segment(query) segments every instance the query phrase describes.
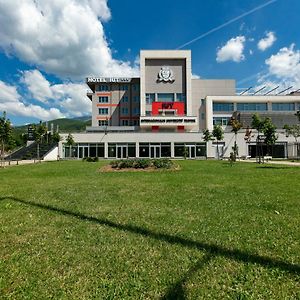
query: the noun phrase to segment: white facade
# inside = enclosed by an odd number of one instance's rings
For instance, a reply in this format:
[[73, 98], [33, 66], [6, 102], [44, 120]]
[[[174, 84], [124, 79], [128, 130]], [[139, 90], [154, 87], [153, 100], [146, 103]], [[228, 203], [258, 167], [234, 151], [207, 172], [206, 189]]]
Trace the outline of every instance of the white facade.
[[292, 125], [298, 122], [295, 114], [300, 108], [300, 96], [295, 94], [291, 95], [247, 95], [237, 96], [235, 92], [235, 81], [230, 79], [222, 80], [212, 80], [192, 79], [191, 60], [191, 52], [186, 50], [142, 50], [140, 54], [140, 78], [124, 78], [121, 73], [119, 78], [87, 78], [87, 83], [91, 91], [87, 94], [92, 103], [92, 127], [87, 128], [87, 132], [73, 135], [77, 146], [70, 150], [61, 143], [60, 152], [60, 157], [74, 157], [97, 156], [105, 158], [144, 157], [182, 157], [183, 148], [188, 149], [188, 158], [216, 157], [216, 143], [210, 142], [206, 145], [203, 140], [203, 130], [208, 128], [211, 132], [215, 124], [220, 124], [225, 131], [223, 139], [218, 146], [222, 156], [229, 157], [235, 138], [228, 123], [232, 117], [239, 119], [243, 126], [236, 137], [240, 156], [255, 156], [254, 142], [256, 137], [253, 129], [251, 139], [245, 140], [246, 129], [251, 122], [251, 115], [257, 113], [263, 117], [270, 117], [278, 129], [278, 138], [273, 155], [287, 157], [295, 150], [288, 145], [294, 142], [293, 137], [286, 137], [285, 132], [282, 128], [284, 124]]

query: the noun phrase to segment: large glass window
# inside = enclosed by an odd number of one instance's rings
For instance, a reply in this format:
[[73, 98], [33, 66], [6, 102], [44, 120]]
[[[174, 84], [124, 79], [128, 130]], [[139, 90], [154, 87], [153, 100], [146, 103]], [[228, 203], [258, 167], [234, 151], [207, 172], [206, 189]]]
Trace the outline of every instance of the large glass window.
[[123, 96], [122, 98], [122, 102], [125, 103], [129, 102], [128, 101], [128, 96]]
[[185, 98], [185, 94], [180, 93], [176, 93], [176, 101], [181, 102], [185, 102], [186, 96]]
[[171, 144], [169, 143], [161, 143], [161, 157], [171, 157]]
[[140, 97], [138, 96], [134, 96], [133, 99], [135, 103], [139, 103], [140, 101]]
[[116, 144], [113, 144], [109, 143], [108, 146], [108, 157], [113, 158], [117, 157], [116, 156]]
[[127, 107], [124, 107], [121, 109], [122, 115], [128, 115], [128, 108]]
[[153, 93], [146, 93], [145, 97], [146, 99], [146, 104], [153, 104], [151, 103], [155, 101], [155, 94]]
[[295, 103], [272, 103], [272, 110], [275, 111], [294, 111], [295, 109]]
[[231, 112], [234, 110], [234, 104], [232, 103], [215, 102], [214, 102], [213, 105], [213, 111]]
[[267, 103], [237, 103], [237, 110], [240, 111], [267, 111]]
[[129, 90], [128, 89], [128, 85], [120, 85], [120, 90], [125, 91]]
[[108, 126], [108, 120], [98, 120], [98, 126]]
[[213, 125], [227, 126], [228, 125], [230, 121], [230, 117], [213, 117]]
[[140, 108], [139, 107], [135, 107], [133, 110], [133, 115], [139, 115], [140, 111]]
[[97, 86], [96, 87], [96, 91], [109, 91], [109, 85], [99, 85]]
[[139, 156], [142, 157], [149, 157], [149, 144], [147, 143], [140, 143], [139, 146]]
[[108, 98], [109, 100], [108, 96], [100, 96], [99, 99], [99, 103], [108, 103]]
[[108, 108], [99, 108], [99, 115], [107, 115], [108, 113]]
[[174, 102], [174, 94], [172, 93], [158, 93], [157, 98], [158, 96], [158, 102]]
[[139, 84], [133, 84], [133, 89], [134, 91], [138, 91], [139, 89]]

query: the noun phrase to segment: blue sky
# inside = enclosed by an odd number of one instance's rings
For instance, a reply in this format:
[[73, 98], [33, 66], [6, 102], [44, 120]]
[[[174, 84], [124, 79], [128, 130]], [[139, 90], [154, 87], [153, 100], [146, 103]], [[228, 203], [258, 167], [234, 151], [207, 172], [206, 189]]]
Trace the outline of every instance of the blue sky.
[[[187, 43], [182, 49], [191, 49], [193, 74], [205, 79], [222, 78], [236, 79], [239, 90], [252, 86], [254, 91], [265, 85], [269, 88], [280, 85], [279, 91], [292, 85], [292, 90], [300, 89], [300, 47], [299, 22], [300, 0], [294, 0], [205, 0], [195, 0], [183, 1], [175, 0], [129, 1], [111, 0], [22, 0], [0, 0], [0, 111], [5, 110], [12, 121], [16, 125], [43, 120], [86, 115], [90, 114], [91, 106], [85, 94], [87, 88], [84, 83], [85, 76], [91, 75], [138, 76], [138, 58], [140, 49], [175, 49]], [[192, 40], [205, 34], [205, 36], [194, 41]]]

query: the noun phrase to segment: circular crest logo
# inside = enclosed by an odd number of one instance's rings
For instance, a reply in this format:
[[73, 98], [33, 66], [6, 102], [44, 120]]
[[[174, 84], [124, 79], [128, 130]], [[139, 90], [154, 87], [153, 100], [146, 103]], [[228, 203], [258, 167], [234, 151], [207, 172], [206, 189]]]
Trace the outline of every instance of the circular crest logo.
[[166, 66], [162, 66], [158, 74], [158, 80], [160, 81], [169, 82], [167, 81], [173, 82], [175, 80], [174, 75], [172, 69], [169, 68], [171, 67]]

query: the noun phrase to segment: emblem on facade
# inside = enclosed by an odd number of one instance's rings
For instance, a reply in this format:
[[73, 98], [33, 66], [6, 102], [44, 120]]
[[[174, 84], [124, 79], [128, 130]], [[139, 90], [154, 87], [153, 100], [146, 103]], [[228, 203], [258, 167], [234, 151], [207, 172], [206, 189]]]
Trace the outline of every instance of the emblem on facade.
[[171, 67], [166, 66], [162, 66], [158, 74], [158, 81], [160, 81], [169, 82], [167, 81], [173, 82], [175, 80], [174, 75], [172, 69], [169, 68]]

